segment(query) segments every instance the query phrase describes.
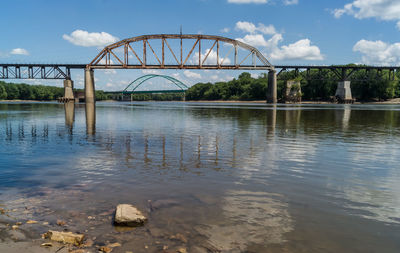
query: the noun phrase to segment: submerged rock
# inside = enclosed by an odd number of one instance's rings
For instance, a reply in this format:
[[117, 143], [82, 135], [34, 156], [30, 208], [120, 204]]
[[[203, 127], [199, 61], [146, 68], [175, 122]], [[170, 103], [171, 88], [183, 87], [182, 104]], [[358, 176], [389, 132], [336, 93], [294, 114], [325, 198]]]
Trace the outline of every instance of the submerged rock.
[[121, 204], [117, 206], [116, 210], [114, 223], [117, 225], [122, 226], [139, 226], [144, 224], [147, 220], [147, 218], [143, 215], [141, 211], [140, 211], [135, 207], [131, 205], [127, 204]]
[[84, 235], [82, 234], [75, 234], [71, 232], [65, 232], [51, 231], [52, 230], [49, 231], [42, 236], [45, 238], [47, 238], [51, 240], [64, 243], [73, 244], [77, 246], [81, 245], [83, 241], [84, 237]]

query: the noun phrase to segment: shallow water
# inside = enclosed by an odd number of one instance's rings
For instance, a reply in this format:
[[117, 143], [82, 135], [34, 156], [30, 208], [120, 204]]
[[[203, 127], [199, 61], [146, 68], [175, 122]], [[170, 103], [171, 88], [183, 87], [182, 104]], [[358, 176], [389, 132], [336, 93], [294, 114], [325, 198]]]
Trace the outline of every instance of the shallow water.
[[[8, 210], [7, 215], [0, 215], [0, 225], [14, 221], [32, 219], [50, 224], [22, 227], [33, 235], [57, 228], [56, 220], [66, 220], [68, 230], [85, 233], [94, 240], [96, 246], [118, 241], [123, 245], [112, 252], [158, 252], [167, 246], [169, 250], [184, 246], [192, 252], [400, 252], [400, 105], [287, 105], [188, 103], [98, 103], [94, 106], [47, 103], [0, 103], [0, 208]], [[132, 203], [149, 215], [149, 221], [144, 227], [126, 231], [112, 226], [113, 210], [118, 203]], [[0, 243], [7, 239], [0, 236]]]

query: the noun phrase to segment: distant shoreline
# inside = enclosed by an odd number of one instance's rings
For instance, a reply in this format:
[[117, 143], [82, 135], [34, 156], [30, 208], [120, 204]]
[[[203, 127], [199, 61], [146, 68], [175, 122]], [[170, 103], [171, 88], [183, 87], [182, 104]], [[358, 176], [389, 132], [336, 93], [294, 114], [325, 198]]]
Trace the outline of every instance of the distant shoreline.
[[[251, 100], [247, 101], [239, 100], [197, 100], [181, 101], [175, 100], [177, 101], [162, 101], [152, 100], [148, 100], [146, 101], [131, 101], [134, 102], [175, 102], [198, 103], [247, 103], [266, 104], [266, 100], [255, 100], [251, 101]], [[393, 98], [395, 99], [390, 99], [386, 101], [366, 101], [368, 102], [361, 101], [357, 101], [353, 104], [400, 104], [400, 98]], [[26, 102], [30, 103], [43, 102], [59, 102], [56, 100], [25, 100], [18, 99], [14, 100], [0, 100], [0, 103], [17, 102]], [[328, 101], [303, 101], [299, 103], [287, 103], [290, 104], [336, 104]], [[121, 102], [117, 100], [100, 100], [102, 101], [97, 101], [100, 102]], [[127, 102], [131, 102], [129, 101], [124, 101]]]

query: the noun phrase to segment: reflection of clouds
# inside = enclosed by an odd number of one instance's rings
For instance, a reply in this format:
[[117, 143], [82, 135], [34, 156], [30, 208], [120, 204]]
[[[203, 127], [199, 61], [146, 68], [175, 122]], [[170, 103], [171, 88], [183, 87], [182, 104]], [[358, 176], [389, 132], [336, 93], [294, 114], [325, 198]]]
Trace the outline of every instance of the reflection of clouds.
[[[395, 144], [392, 145], [375, 143], [374, 145], [362, 146], [357, 146], [351, 153], [350, 159], [352, 160], [352, 164], [357, 164], [351, 171], [348, 176], [347, 185], [343, 187], [343, 197], [353, 202], [346, 207], [358, 210], [363, 211], [360, 215], [366, 218], [386, 222], [393, 222], [400, 223], [400, 184], [398, 183], [400, 179], [400, 172], [398, 169], [398, 158], [400, 155], [400, 151]], [[383, 172], [382, 168], [386, 168]]]
[[284, 243], [284, 234], [293, 230], [293, 223], [288, 211], [288, 205], [278, 200], [279, 195], [273, 195], [263, 192], [238, 191], [232, 190], [227, 192], [222, 201], [221, 205], [223, 218], [216, 221], [210, 221], [211, 225], [203, 225], [196, 228], [198, 232], [207, 237], [209, 243], [220, 250], [230, 252], [240, 252], [245, 251], [248, 246], [253, 244], [268, 245], [266, 244]]

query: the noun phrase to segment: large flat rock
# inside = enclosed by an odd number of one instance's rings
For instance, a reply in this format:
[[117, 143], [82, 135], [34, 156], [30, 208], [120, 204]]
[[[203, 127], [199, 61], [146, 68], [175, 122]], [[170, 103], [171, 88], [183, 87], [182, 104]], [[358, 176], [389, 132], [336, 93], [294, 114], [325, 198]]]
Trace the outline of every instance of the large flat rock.
[[44, 234], [44, 238], [47, 238], [51, 240], [63, 243], [66, 243], [73, 244], [78, 246], [83, 243], [84, 235], [80, 234], [75, 234], [71, 232], [65, 232], [51, 231], [51, 230]]
[[135, 207], [129, 204], [121, 204], [117, 206], [116, 210], [114, 223], [117, 225], [122, 226], [140, 226], [144, 224], [147, 220], [147, 218], [143, 215], [141, 211], [140, 211]]

